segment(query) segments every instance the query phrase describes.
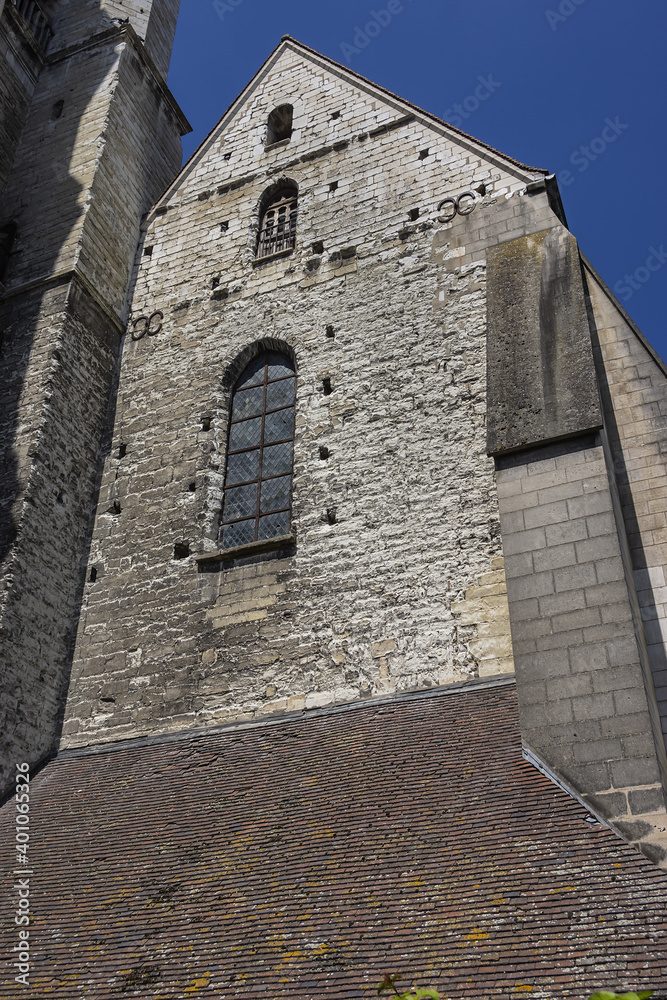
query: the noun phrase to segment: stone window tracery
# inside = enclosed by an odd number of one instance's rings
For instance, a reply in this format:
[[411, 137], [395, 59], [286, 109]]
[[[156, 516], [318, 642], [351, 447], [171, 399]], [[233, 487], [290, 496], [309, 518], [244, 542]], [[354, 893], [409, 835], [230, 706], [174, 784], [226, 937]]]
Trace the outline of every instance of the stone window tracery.
[[273, 194], [264, 204], [260, 219], [259, 235], [257, 250], [257, 259], [267, 257], [279, 252], [294, 248], [296, 240], [296, 228], [298, 208], [298, 195], [297, 188], [293, 185], [286, 185]]
[[233, 388], [221, 530], [221, 547], [225, 549], [287, 535], [290, 530], [296, 376], [294, 363], [287, 355], [274, 351], [265, 351], [253, 360], [242, 373]]

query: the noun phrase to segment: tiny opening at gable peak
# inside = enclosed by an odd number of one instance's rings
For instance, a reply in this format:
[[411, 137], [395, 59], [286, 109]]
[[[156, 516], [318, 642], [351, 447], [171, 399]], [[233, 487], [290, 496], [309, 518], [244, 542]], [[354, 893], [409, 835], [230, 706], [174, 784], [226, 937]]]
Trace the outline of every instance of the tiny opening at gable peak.
[[293, 128], [293, 106], [289, 104], [284, 104], [275, 108], [270, 114], [268, 120], [267, 133], [265, 145], [269, 146], [281, 141], [291, 139]]

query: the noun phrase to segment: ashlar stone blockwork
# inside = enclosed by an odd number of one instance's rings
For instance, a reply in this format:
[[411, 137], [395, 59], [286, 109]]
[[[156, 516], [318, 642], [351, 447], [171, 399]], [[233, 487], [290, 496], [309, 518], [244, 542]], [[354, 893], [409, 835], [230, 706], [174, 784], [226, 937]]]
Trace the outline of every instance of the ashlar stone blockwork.
[[[39, 46], [25, 27], [23, 20], [13, 5], [0, 3], [0, 197], [10, 175], [13, 161], [27, 117], [31, 99], [42, 64], [43, 54]], [[1, 217], [0, 225], [7, 220]]]
[[85, 41], [93, 35], [107, 30], [128, 21], [141, 40], [161, 76], [166, 80], [179, 9], [180, 0], [69, 0], [59, 4], [52, 16], [52, 23], [55, 33], [53, 51]]
[[614, 473], [627, 536], [628, 546], [663, 733], [667, 740], [667, 658], [665, 652], [667, 633], [667, 584], [664, 567], [667, 562], [667, 475], [665, 431], [667, 427], [667, 373], [662, 363], [588, 263], [586, 267], [596, 360]]
[[18, 233], [8, 266], [0, 314], [2, 336], [0, 418], [2, 437], [2, 476], [0, 480], [0, 656], [3, 666], [2, 765], [11, 770], [17, 760], [35, 765], [52, 753], [58, 738], [69, 672], [104, 430], [108, 417], [113, 374], [124, 324], [128, 283], [142, 217], [178, 166], [184, 120], [130, 25], [112, 27], [69, 48], [62, 36], [54, 36], [54, 49], [40, 75], [2, 204], [4, 214], [15, 220]]
[[663, 784], [665, 754], [660, 735], [643, 636], [634, 610], [628, 569], [601, 435], [593, 435], [498, 458], [498, 490], [508, 582], [508, 593], [523, 737], [528, 747], [629, 841], [634, 842], [652, 859], [663, 863], [667, 854], [667, 820]]

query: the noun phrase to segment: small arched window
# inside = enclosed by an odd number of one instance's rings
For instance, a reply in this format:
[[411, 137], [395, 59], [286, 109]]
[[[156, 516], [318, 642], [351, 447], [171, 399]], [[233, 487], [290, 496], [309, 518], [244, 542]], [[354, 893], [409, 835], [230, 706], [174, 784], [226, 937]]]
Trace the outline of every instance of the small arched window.
[[298, 193], [294, 184], [283, 187], [270, 197], [264, 204], [260, 219], [259, 236], [257, 250], [257, 258], [263, 258], [287, 249], [291, 249], [295, 246], [298, 205]]
[[223, 508], [221, 524], [221, 547], [225, 549], [286, 535], [290, 532], [295, 397], [296, 385], [295, 366], [291, 359], [282, 353], [266, 351], [254, 359], [241, 374], [233, 389]]
[[293, 105], [285, 104], [277, 107], [269, 114], [266, 141], [266, 146], [285, 140], [290, 139], [293, 131]]

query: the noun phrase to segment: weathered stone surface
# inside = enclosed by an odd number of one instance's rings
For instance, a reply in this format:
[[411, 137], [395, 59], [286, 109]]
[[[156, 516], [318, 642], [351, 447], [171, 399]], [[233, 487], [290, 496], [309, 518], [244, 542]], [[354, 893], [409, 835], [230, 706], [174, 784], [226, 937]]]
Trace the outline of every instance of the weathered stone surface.
[[[20, 223], [1, 308], [4, 454], [0, 647], [5, 658], [6, 759], [37, 761], [50, 751], [58, 728], [81, 592], [83, 596], [62, 744], [73, 746], [257, 720], [511, 672], [517, 664], [524, 739], [547, 767], [653, 858], [661, 858], [667, 835], [662, 783], [666, 768], [653, 682], [664, 669], [665, 580], [660, 555], [665, 546], [664, 373], [599, 287], [591, 287], [587, 316], [576, 243], [557, 222], [534, 172], [461, 136], [290, 40], [281, 45], [147, 218], [137, 253], [140, 217], [177, 166], [180, 115], [147, 48], [163, 67], [178, 5], [172, 0], [128, 7], [129, 26], [114, 23], [127, 4], [76, 2], [58, 6], [54, 47], [40, 73], [2, 209]], [[295, 361], [298, 379], [292, 524], [274, 545], [218, 551], [231, 390], [241, 369], [262, 349], [284, 350]], [[260, 203], [288, 180], [300, 191], [296, 246], [260, 263], [255, 258]], [[0, 72], [0, 127], [11, 145], [22, 113], [16, 80]], [[267, 148], [268, 114], [285, 100], [293, 103], [293, 135]], [[128, 277], [135, 292], [116, 393], [112, 371], [127, 310]], [[590, 340], [593, 331], [607, 437], [581, 436], [601, 424]], [[88, 517], [99, 473], [101, 482], [86, 577]], [[109, 400], [109, 435], [101, 445]]]
[[[55, 34], [54, 51], [39, 76], [2, 204], [3, 218], [15, 219], [19, 231], [5, 278], [5, 297], [0, 303], [0, 328], [2, 332], [0, 419], [3, 473], [0, 479], [0, 655], [3, 663], [2, 776], [20, 760], [35, 765], [52, 751], [59, 733], [89, 538], [89, 518], [98, 483], [98, 464], [123, 322], [127, 285], [139, 235], [140, 220], [180, 162], [180, 119], [130, 29], [116, 27], [90, 43], [66, 47], [72, 39]], [[7, 85], [7, 69], [0, 76]]]
[[498, 558], [493, 561], [493, 569], [489, 572], [481, 575], [477, 584], [466, 589], [464, 600], [451, 606], [453, 613], [458, 616], [462, 626], [476, 626], [477, 636], [469, 640], [469, 648], [479, 663], [479, 677], [487, 677], [514, 672], [513, 656], [509, 626], [509, 609], [507, 601], [507, 588], [504, 569], [504, 559]]
[[665, 650], [667, 631], [667, 580], [664, 567], [667, 562], [667, 469], [664, 462], [667, 421], [667, 374], [664, 364], [620, 309], [597, 275], [587, 263], [586, 276], [594, 338], [594, 351], [614, 473], [627, 537], [630, 558], [663, 733], [667, 740], [667, 656]]
[[488, 251], [488, 416], [487, 447], [489, 454], [498, 454], [600, 428], [602, 423], [578, 251], [576, 240], [559, 224], [551, 229], [510, 240]]
[[[162, 312], [162, 332], [125, 343], [113, 446], [105, 466], [91, 555], [98, 579], [86, 587], [64, 732], [67, 745], [282, 712], [297, 699], [308, 708], [457, 681], [511, 667], [507, 616], [491, 618], [490, 605], [503, 594], [487, 595], [483, 610], [463, 622], [452, 609], [501, 556], [492, 463], [485, 455], [485, 248], [491, 242], [544, 228], [554, 219], [544, 196], [518, 198], [530, 174], [459, 145], [441, 126], [409, 116], [401, 102], [370, 90], [287, 42], [181, 175], [148, 222], [133, 304], [133, 319]], [[298, 376], [293, 504], [294, 554], [198, 565], [195, 555], [216, 550], [225, 466], [230, 392], [234, 379], [259, 345], [282, 346], [296, 361]], [[298, 242], [293, 253], [255, 266], [258, 206], [266, 189], [287, 177], [299, 186]], [[474, 198], [475, 211], [448, 224], [438, 222], [441, 198], [468, 188], [473, 177], [488, 193]], [[274, 105], [288, 101], [294, 105], [292, 138], [269, 150], [264, 145], [267, 119]], [[111, 670], [126, 686], [111, 707], [100, 698]], [[184, 693], [171, 700], [171, 677], [182, 670], [190, 679]], [[174, 561], [175, 543], [189, 545], [192, 557]]]
[[[667, 848], [667, 818], [662, 780], [666, 762], [637, 608], [633, 607], [632, 582], [626, 570], [623, 537], [619, 537], [614, 501], [600, 435], [592, 435], [497, 458], [496, 462], [501, 525], [507, 560], [507, 587], [523, 738], [529, 748], [627, 839], [661, 850]], [[546, 516], [550, 508], [563, 503], [567, 509], [555, 518]], [[645, 795], [628, 794], [641, 787]], [[550, 503], [552, 496], [568, 497]]]
[[[9, 178], [14, 158], [27, 117], [31, 100], [42, 63], [41, 50], [25, 27], [24, 21], [14, 5], [0, 5], [0, 197]], [[7, 221], [3, 214], [0, 218], [0, 225]]]
[[168, 71], [180, 0], [92, 0], [71, 0], [58, 4], [51, 21], [56, 34], [50, 48], [50, 52], [87, 40], [94, 34], [113, 28], [120, 22], [129, 21], [141, 40], [145, 42], [146, 49], [162, 77], [166, 79]]

